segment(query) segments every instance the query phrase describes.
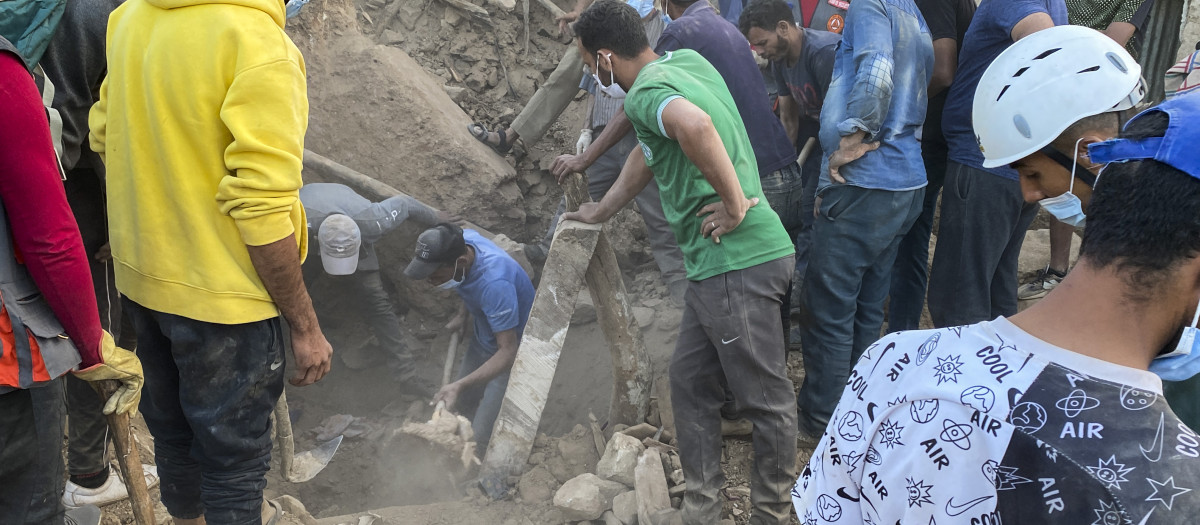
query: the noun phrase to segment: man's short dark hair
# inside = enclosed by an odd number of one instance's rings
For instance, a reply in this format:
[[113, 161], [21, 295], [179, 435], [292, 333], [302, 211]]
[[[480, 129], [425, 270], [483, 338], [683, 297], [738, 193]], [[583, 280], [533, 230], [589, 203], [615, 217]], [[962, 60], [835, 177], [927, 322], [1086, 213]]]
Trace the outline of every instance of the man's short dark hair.
[[667, 0], [672, 4], [685, 7], [689, 7], [694, 4], [700, 0]]
[[744, 35], [749, 33], [750, 29], [756, 27], [768, 31], [774, 31], [779, 21], [785, 21], [791, 24], [795, 24], [795, 18], [791, 8], [782, 0], [754, 0], [741, 12], [738, 23], [739, 29]]
[[589, 53], [595, 53], [600, 49], [608, 49], [622, 58], [632, 58], [650, 47], [641, 18], [636, 9], [623, 2], [615, 0], [598, 0], [581, 13], [574, 27], [582, 45]]
[[[1130, 290], [1129, 299], [1139, 302], [1152, 299], [1164, 280], [1171, 277], [1170, 272], [1186, 261], [1200, 254], [1200, 180], [1155, 159], [1108, 164], [1098, 179], [1087, 212], [1087, 220], [1079, 255], [1097, 268], [1111, 267], [1123, 274]], [[1163, 136], [1169, 122], [1165, 113], [1157, 112], [1143, 116], [1130, 124], [1120, 137], [1136, 139]]]

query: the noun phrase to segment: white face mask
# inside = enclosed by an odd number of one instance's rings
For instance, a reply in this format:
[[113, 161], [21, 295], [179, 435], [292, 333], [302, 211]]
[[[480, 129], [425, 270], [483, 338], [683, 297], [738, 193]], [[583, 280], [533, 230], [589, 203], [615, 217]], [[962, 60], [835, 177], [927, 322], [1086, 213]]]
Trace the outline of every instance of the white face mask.
[[[618, 99], [625, 99], [626, 93], [619, 84], [615, 82], [615, 76], [611, 68], [611, 53], [607, 55], [610, 61], [610, 81], [607, 86], [602, 82], [594, 70], [592, 75], [600, 91], [611, 98]], [[596, 70], [598, 70], [600, 57], [597, 53]]]
[[1075, 180], [1075, 171], [1077, 167], [1077, 158], [1078, 146], [1083, 139], [1082, 137], [1075, 143], [1075, 150], [1072, 155], [1071, 181], [1067, 192], [1058, 196], [1040, 200], [1039, 204], [1059, 221], [1077, 228], [1085, 226], [1086, 216], [1082, 209], [1082, 204], [1080, 200], [1073, 192], [1073, 187]]
[[455, 267], [451, 277], [446, 281], [438, 285], [438, 288], [445, 290], [452, 290], [460, 286], [465, 279], [465, 274], [462, 279], [457, 279], [458, 261], [456, 258]]

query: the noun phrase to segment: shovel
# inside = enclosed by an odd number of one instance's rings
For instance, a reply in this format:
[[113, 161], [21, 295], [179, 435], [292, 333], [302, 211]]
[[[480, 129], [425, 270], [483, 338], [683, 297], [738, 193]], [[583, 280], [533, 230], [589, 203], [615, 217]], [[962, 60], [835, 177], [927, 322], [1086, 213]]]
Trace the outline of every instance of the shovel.
[[343, 439], [341, 434], [309, 451], [296, 455], [294, 449], [294, 442], [289, 410], [286, 398], [286, 391], [280, 397], [274, 410], [276, 434], [276, 445], [280, 453], [281, 468], [285, 481], [296, 483], [309, 481], [325, 468], [335, 454]]

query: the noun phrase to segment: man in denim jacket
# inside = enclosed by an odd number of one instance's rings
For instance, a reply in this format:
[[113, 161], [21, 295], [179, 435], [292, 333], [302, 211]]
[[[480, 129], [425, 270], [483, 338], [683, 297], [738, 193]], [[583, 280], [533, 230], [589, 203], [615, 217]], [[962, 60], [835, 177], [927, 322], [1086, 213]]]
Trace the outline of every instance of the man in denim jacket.
[[857, 0], [850, 4], [845, 31], [836, 56], [832, 79], [821, 114], [820, 142], [828, 157], [823, 159], [810, 260], [801, 297], [806, 379], [799, 395], [799, 431], [811, 447], [826, 425], [853, 364], [869, 344], [879, 338], [883, 317], [883, 304], [889, 289], [891, 270], [900, 241], [921, 211], [926, 177], [916, 133], [924, 119], [927, 104], [926, 89], [934, 61], [930, 32], [912, 0]]

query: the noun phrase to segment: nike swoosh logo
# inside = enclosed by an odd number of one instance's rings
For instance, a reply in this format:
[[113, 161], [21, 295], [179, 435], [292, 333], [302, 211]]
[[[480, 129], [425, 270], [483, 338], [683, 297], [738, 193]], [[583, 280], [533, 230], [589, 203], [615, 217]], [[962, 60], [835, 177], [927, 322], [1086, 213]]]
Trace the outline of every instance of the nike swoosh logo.
[[963, 514], [971, 508], [993, 497], [991, 494], [987, 496], [981, 496], [962, 505], [955, 505], [953, 502], [953, 496], [948, 500], [946, 506], [946, 513], [950, 516], [957, 516]]
[[727, 340], [722, 339], [722, 344], [727, 345], [741, 338], [738, 336], [731, 339]]
[[874, 414], [874, 410], [878, 405], [872, 402], [870, 404], [869, 402], [866, 410], [870, 421], [874, 422], [875, 417]]
[[273, 371], [276, 370], [282, 366], [283, 362], [281, 359], [280, 361], [276, 361], [271, 364], [269, 369]]
[[840, 487], [836, 492], [838, 496], [844, 499], [854, 502], [858, 502], [860, 500], [857, 498], [851, 497], [846, 491], [845, 487]]
[[[1164, 432], [1165, 414], [1160, 413], [1160, 421], [1154, 438], [1151, 444], [1152, 446], [1148, 449], [1139, 444], [1139, 448], [1143, 456], [1150, 462], [1155, 463], [1160, 460], [1163, 452], [1164, 440]], [[1159, 449], [1157, 455], [1152, 459], [1148, 453], [1149, 453], [1155, 450], [1155, 448]]]

